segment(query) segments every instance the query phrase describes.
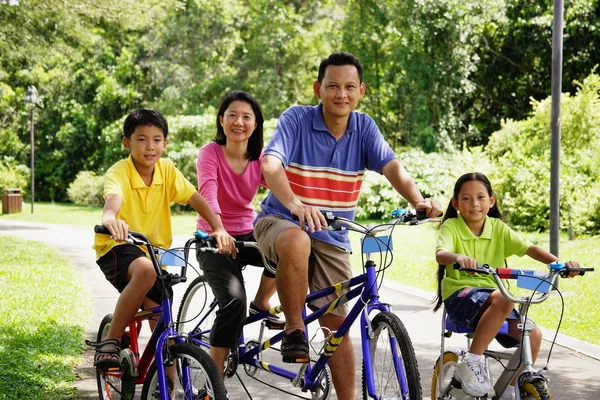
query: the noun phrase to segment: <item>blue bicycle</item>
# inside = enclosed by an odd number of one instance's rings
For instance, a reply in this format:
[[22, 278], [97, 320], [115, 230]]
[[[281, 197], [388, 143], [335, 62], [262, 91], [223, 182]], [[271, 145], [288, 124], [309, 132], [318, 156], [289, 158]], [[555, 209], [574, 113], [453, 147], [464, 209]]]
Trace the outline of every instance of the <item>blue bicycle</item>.
[[[361, 345], [363, 356], [363, 372], [362, 389], [364, 399], [422, 399], [422, 393], [417, 361], [409, 334], [399, 317], [391, 311], [390, 305], [380, 301], [378, 290], [382, 282], [385, 270], [391, 265], [393, 257], [391, 233], [397, 224], [414, 225], [440, 220], [422, 217], [418, 220], [415, 212], [396, 210], [391, 221], [376, 226], [366, 227], [354, 222], [325, 213], [330, 229], [355, 231], [363, 235], [361, 248], [364, 262], [363, 273], [350, 279], [333, 285], [308, 295], [303, 312], [305, 326], [317, 321], [319, 317], [352, 300], [357, 299], [338, 331], [325, 332], [325, 341], [319, 346], [310, 345], [314, 354], [300, 365], [299, 369], [291, 370], [289, 365], [276, 365], [263, 361], [263, 353], [268, 350], [280, 351], [274, 346], [283, 339], [284, 333], [280, 332], [266, 339], [266, 329], [283, 329], [282, 325], [269, 321], [268, 317], [282, 312], [281, 306], [247, 317], [245, 325], [261, 322], [259, 338], [247, 341], [242, 333], [239, 345], [231, 350], [225, 368], [225, 377], [233, 377], [240, 363], [249, 376], [255, 377], [260, 370], [289, 379], [293, 385], [310, 394], [312, 399], [327, 399], [331, 390], [330, 376], [326, 364], [355, 321], [360, 318]], [[204, 348], [209, 348], [209, 334], [213, 324], [217, 301], [209, 297], [210, 289], [202, 275], [192, 282], [183, 296], [178, 315], [177, 330], [189, 333], [189, 340]], [[200, 231], [185, 244], [186, 262], [190, 248], [194, 245], [204, 251], [217, 251], [205, 232]], [[306, 304], [314, 300], [339, 292], [345, 292], [342, 296], [312, 313]], [[237, 247], [252, 247], [260, 251], [255, 242], [237, 242]], [[382, 265], [378, 267], [372, 257], [377, 253]], [[263, 256], [265, 268], [272, 269]], [[376, 236], [387, 231], [390, 236]]]

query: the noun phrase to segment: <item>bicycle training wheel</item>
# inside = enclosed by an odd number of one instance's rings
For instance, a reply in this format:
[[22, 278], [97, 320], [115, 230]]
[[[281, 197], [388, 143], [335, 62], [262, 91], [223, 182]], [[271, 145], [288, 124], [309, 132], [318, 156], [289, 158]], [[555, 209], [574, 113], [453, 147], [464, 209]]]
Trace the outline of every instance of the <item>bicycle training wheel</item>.
[[202, 341], [208, 348], [210, 330], [213, 325], [215, 317], [215, 312], [211, 312], [207, 315], [210, 305], [209, 296], [212, 296], [212, 292], [204, 276], [201, 275], [193, 280], [186, 290], [182, 299], [177, 316], [176, 330], [180, 333], [188, 333], [194, 343], [198, 344]]
[[[214, 363], [208, 354], [196, 346], [189, 343], [181, 343], [170, 346], [168, 350], [174, 366], [164, 368], [173, 368], [173, 374], [167, 369], [169, 392], [170, 398], [178, 400], [205, 399], [223, 400], [227, 398], [225, 386]], [[156, 358], [150, 365], [142, 390], [141, 400], [147, 400], [160, 399]]]
[[544, 379], [539, 378], [534, 380], [531, 382], [526, 382], [523, 387], [521, 392], [524, 392], [523, 400], [551, 400], [552, 398], [546, 382]]
[[[133, 399], [135, 392], [135, 379], [128, 373], [123, 374], [122, 371], [129, 371], [129, 365], [123, 365], [119, 371], [101, 371], [96, 368], [96, 374], [99, 396], [100, 400], [129, 400]], [[112, 314], [107, 314], [102, 320], [99, 327], [97, 335], [97, 342], [102, 341], [108, 332], [112, 319]], [[128, 347], [128, 343], [122, 340], [122, 346]], [[125, 358], [122, 362], [126, 362]]]
[[[371, 357], [373, 377], [376, 393], [378, 399], [401, 399], [418, 400], [422, 399], [422, 394], [416, 356], [408, 333], [400, 319], [394, 314], [390, 312], [381, 312], [371, 321], [374, 335], [369, 344]], [[363, 364], [363, 399], [368, 399], [366, 372]], [[403, 395], [401, 385], [402, 380], [406, 380], [408, 392]]]
[[474, 400], [474, 398], [463, 393], [460, 389], [455, 388], [449, 389], [452, 391], [446, 390], [449, 387], [453, 377], [454, 371], [458, 362], [459, 358], [457, 354], [450, 351], [448, 351], [443, 354], [444, 379], [442, 383], [441, 390], [438, 386], [440, 375], [440, 367], [441, 365], [439, 357], [436, 362], [432, 378], [431, 389], [431, 400], [448, 400], [452, 399], [469, 400]]

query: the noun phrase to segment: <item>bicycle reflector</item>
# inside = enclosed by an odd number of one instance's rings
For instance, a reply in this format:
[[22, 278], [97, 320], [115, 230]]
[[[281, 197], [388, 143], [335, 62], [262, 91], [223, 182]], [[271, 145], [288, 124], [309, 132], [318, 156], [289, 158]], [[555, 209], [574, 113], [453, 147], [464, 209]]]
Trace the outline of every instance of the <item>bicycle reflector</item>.
[[544, 293], [549, 293], [551, 285], [549, 280], [546, 277], [545, 271], [539, 270], [524, 270], [505, 268], [498, 268], [497, 271], [498, 276], [503, 279], [517, 279], [517, 287]]
[[183, 249], [170, 249], [166, 251], [159, 248], [158, 255], [158, 260], [161, 267], [174, 266], [180, 267], [185, 266], [185, 255]]

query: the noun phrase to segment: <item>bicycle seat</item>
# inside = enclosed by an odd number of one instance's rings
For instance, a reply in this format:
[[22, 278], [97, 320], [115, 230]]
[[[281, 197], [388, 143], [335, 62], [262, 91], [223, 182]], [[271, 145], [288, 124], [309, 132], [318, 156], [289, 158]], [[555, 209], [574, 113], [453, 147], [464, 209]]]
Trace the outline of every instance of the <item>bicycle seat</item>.
[[[503, 347], [508, 348], [516, 347], [518, 343], [515, 339], [508, 335], [508, 322], [504, 321], [495, 338]], [[446, 315], [445, 324], [445, 330], [451, 332], [461, 334], [470, 334], [474, 333], [474, 330], [465, 327], [453, 321], [448, 317]]]

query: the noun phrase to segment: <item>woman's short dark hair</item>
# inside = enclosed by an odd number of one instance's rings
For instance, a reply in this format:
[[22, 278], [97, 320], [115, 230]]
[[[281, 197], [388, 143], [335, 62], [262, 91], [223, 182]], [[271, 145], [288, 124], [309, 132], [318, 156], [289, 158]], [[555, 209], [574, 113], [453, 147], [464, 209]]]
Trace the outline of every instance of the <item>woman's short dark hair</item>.
[[157, 111], [146, 109], [135, 109], [125, 119], [123, 127], [123, 136], [131, 139], [131, 136], [138, 126], [153, 126], [159, 128], [163, 133], [165, 139], [168, 135], [168, 125], [164, 116]]
[[359, 77], [361, 84], [363, 81], [363, 69], [361, 64], [357, 57], [350, 53], [346, 52], [334, 52], [328, 57], [322, 60], [319, 67], [318, 74], [318, 82], [321, 83], [325, 75], [326, 70], [328, 66], [332, 65], [336, 66], [353, 65], [355, 66], [358, 72]]
[[220, 121], [220, 117], [223, 117], [225, 112], [231, 103], [235, 101], [241, 101], [250, 104], [255, 115], [256, 123], [256, 127], [249, 139], [246, 157], [251, 161], [258, 160], [262, 152], [263, 146], [263, 127], [264, 119], [260, 105], [256, 99], [248, 93], [240, 90], [236, 90], [228, 93], [222, 98], [216, 119], [217, 132], [214, 141], [220, 145], [224, 145], [227, 143], [227, 139]]

